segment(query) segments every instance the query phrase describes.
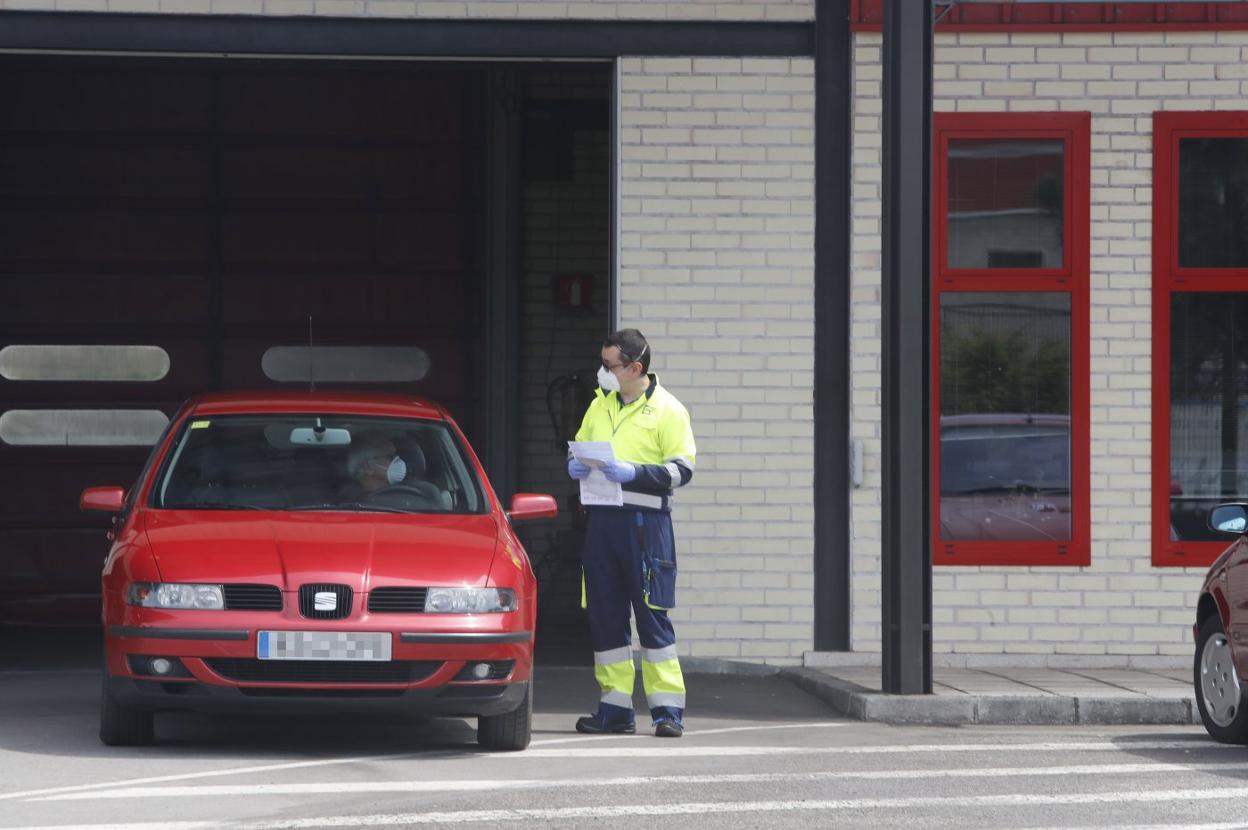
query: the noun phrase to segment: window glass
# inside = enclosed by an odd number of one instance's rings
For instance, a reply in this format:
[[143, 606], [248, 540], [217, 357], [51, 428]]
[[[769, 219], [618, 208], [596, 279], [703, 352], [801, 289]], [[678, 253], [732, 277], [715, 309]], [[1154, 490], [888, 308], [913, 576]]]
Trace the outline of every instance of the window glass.
[[14, 381], [101, 381], [150, 382], [162, 380], [169, 373], [170, 361], [167, 351], [157, 346], [76, 345], [11, 345], [0, 349], [0, 377]]
[[1206, 513], [1219, 502], [1248, 500], [1248, 341], [1248, 293], [1183, 292], [1171, 294], [1170, 410], [1171, 414], [1170, 504], [1172, 540], [1223, 540], [1206, 529]]
[[422, 513], [479, 513], [486, 508], [482, 487], [457, 437], [445, 423], [429, 420], [290, 414], [190, 418], [175, 442], [152, 491], [152, 505], [158, 508], [208, 510], [323, 510]]
[[165, 413], [155, 410], [85, 410], [11, 410], [0, 415], [0, 440], [7, 444], [19, 446], [149, 446], [155, 443], [169, 422]]
[[314, 375], [316, 381], [351, 383], [367, 382], [398, 383], [419, 381], [427, 375], [430, 365], [428, 355], [421, 349], [414, 347], [388, 346], [276, 346], [268, 349], [262, 357], [262, 370], [269, 379], [280, 382], [307, 382]]
[[1071, 299], [1068, 293], [942, 292], [940, 300], [940, 537], [949, 540], [1031, 540], [1068, 541], [1071, 537], [1071, 435]]
[[1179, 141], [1178, 219], [1179, 223], [1178, 261], [1181, 267], [1248, 267], [1248, 138], [1184, 138]]
[[951, 268], [1062, 268], [1064, 263], [1064, 141], [1057, 139], [949, 139], [947, 217], [947, 265]]

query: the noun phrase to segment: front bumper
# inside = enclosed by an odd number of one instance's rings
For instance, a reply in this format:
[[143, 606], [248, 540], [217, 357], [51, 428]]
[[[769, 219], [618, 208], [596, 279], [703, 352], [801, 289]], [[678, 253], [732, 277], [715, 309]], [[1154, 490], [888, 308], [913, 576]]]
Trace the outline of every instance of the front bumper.
[[207, 712], [307, 714], [330, 711], [386, 711], [421, 716], [465, 717], [503, 714], [513, 711], [523, 702], [530, 681], [486, 684], [455, 684], [432, 688], [383, 686], [340, 688], [297, 686], [218, 685], [192, 681], [163, 681], [109, 675], [108, 681], [109, 695], [121, 705], [157, 711], [203, 711]]
[[[106, 627], [105, 645], [109, 690], [116, 703], [155, 710], [212, 710], [301, 712], [323, 710], [394, 710], [429, 716], [473, 716], [501, 714], [515, 709], [523, 701], [531, 673], [533, 644], [532, 632], [499, 629], [483, 631], [427, 631], [388, 627], [393, 640], [391, 660], [371, 667], [412, 667], [411, 676], [397, 681], [392, 673], [354, 672], [355, 667], [370, 668], [368, 663], [340, 662], [331, 666], [350, 669], [344, 674], [331, 671], [328, 683], [320, 672], [290, 680], [269, 669], [289, 668], [291, 661], [257, 661], [257, 630], [303, 628], [310, 630], [379, 630], [373, 626], [289, 625], [268, 620], [253, 628], [118, 624]], [[157, 677], [132, 670], [143, 657], [177, 658], [185, 670], [183, 677]], [[478, 662], [511, 663], [510, 673], [482, 681], [457, 679], [466, 665]], [[249, 664], [250, 671], [232, 675], [222, 666]]]

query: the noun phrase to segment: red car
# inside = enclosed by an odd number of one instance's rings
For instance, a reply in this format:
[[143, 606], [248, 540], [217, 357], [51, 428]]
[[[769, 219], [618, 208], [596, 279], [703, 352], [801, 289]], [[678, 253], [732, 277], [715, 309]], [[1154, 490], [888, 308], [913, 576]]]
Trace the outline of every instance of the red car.
[[479, 744], [492, 749], [523, 750], [530, 740], [536, 582], [526, 554], [511, 527], [514, 521], [553, 517], [558, 509], [550, 495], [518, 494], [505, 512], [459, 428], [441, 406], [401, 396], [325, 393], [208, 394], [188, 401], [171, 421], [132, 489], [93, 487], [82, 493], [81, 508], [115, 513], [112, 543], [103, 571], [103, 616], [106, 660], [100, 724], [100, 739], [108, 745], [140, 745], [153, 741], [155, 711], [187, 709], [285, 712], [343, 708], [395, 709], [420, 715], [477, 716]]
[[1216, 506], [1208, 514], [1207, 526], [1215, 535], [1235, 539], [1210, 566], [1201, 589], [1197, 606], [1197, 621], [1194, 627], [1196, 642], [1194, 669], [1195, 696], [1203, 723], [1212, 737], [1226, 743], [1248, 744], [1248, 647], [1243, 638], [1248, 631], [1248, 503], [1229, 503]]

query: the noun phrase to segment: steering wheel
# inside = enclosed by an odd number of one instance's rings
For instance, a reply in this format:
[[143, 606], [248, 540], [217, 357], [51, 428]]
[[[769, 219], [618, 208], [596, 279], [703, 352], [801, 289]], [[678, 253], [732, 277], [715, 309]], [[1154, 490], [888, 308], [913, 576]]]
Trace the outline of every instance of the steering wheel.
[[429, 496], [415, 487], [410, 485], [400, 483], [387, 486], [367, 494], [367, 498], [371, 499], [387, 495], [400, 493], [410, 495], [427, 500]]

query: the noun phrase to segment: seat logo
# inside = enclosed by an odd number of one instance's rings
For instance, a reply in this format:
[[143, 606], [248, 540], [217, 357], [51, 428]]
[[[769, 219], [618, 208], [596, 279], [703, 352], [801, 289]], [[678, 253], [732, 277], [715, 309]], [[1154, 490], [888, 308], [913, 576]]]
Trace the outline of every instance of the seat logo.
[[336, 610], [337, 606], [337, 595], [333, 592], [316, 592], [314, 596], [314, 610], [320, 612], [330, 612]]

